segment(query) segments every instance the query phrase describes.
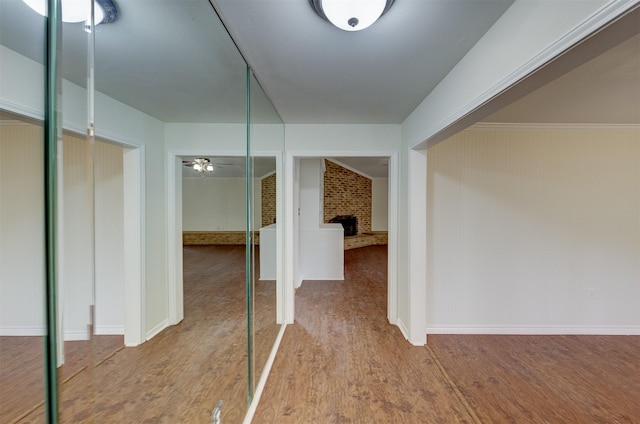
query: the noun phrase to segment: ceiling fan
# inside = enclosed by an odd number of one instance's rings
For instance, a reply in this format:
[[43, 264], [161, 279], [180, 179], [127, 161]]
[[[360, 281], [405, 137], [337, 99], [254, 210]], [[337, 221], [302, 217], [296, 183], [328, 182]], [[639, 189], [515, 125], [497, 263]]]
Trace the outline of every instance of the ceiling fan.
[[215, 167], [223, 167], [227, 165], [231, 165], [233, 164], [221, 163], [216, 163], [212, 162], [209, 158], [196, 158], [191, 161], [187, 160], [183, 160], [182, 162], [184, 166], [191, 168], [195, 171], [202, 174], [213, 173]]

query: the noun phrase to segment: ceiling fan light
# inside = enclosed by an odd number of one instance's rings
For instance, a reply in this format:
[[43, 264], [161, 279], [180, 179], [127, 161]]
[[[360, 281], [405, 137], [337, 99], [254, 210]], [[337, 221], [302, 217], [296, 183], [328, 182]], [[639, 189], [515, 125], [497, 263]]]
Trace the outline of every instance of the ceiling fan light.
[[203, 171], [203, 167], [202, 164], [198, 163], [194, 163], [193, 165], [193, 169], [198, 172], [202, 172]]
[[209, 163], [207, 163], [204, 168], [205, 171], [210, 173], [214, 171], [214, 167], [213, 164]]
[[375, 23], [388, 8], [392, 2], [387, 0], [316, 0], [311, 3], [319, 14], [318, 7], [328, 20], [335, 26], [346, 31], [357, 31], [365, 29]]

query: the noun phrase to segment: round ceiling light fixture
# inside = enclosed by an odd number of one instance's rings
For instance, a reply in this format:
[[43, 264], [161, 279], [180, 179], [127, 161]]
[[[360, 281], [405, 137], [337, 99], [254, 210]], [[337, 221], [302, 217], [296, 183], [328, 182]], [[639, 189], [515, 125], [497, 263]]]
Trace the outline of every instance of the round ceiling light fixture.
[[[91, 3], [86, 0], [61, 0], [62, 16], [62, 21], [66, 23], [73, 23], [90, 21], [91, 9]], [[94, 0], [95, 8], [94, 17], [95, 25], [102, 23], [112, 23], [118, 18], [118, 10], [113, 0]], [[47, 0], [23, 0], [28, 6], [42, 16], [47, 16]]]
[[357, 31], [362, 30], [370, 26], [378, 20], [382, 15], [388, 11], [394, 2], [394, 0], [309, 0], [313, 8], [318, 15], [340, 29], [347, 31]]

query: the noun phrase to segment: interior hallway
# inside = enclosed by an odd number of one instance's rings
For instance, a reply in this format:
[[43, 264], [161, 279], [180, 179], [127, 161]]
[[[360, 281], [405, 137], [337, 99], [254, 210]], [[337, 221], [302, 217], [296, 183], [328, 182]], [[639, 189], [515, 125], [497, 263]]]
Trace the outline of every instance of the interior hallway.
[[288, 423], [539, 423], [640, 423], [640, 336], [456, 336], [430, 335], [427, 348], [410, 346], [396, 327], [388, 323], [386, 317], [386, 247], [375, 246], [345, 251], [345, 281], [305, 281], [296, 294], [296, 322], [287, 328], [255, 416], [253, 424]]

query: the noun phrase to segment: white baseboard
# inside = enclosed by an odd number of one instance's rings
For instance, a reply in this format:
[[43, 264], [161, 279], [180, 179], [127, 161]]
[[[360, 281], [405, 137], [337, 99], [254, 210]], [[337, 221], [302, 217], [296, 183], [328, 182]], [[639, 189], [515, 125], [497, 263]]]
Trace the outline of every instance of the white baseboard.
[[146, 339], [147, 341], [154, 337], [158, 334], [163, 330], [168, 327], [169, 323], [168, 319], [165, 319], [150, 330], [146, 332]]
[[87, 331], [79, 331], [75, 330], [77, 331], [64, 331], [64, 341], [84, 341], [89, 340], [89, 332]]
[[409, 332], [402, 320], [399, 318], [397, 318], [395, 326], [396, 324], [407, 341], [410, 341], [409, 334]]
[[640, 326], [431, 326], [427, 328], [427, 334], [487, 334], [496, 335], [500, 334], [521, 335], [640, 335]]
[[301, 280], [300, 284], [301, 286], [303, 282], [308, 281], [343, 281], [344, 279], [344, 275], [327, 276], [325, 275], [323, 276], [316, 276], [318, 277], [310, 276], [306, 276]]
[[46, 328], [42, 327], [34, 327], [13, 326], [9, 327], [0, 327], [0, 336], [46, 336]]
[[124, 326], [122, 325], [109, 326], [107, 325], [102, 325], [100, 326], [96, 326], [95, 333], [97, 335], [124, 335]]
[[261, 375], [255, 390], [255, 392], [251, 403], [243, 421], [243, 424], [250, 424], [256, 411], [268, 377], [276, 356], [277, 352], [285, 331], [287, 324], [283, 324], [281, 327]]

